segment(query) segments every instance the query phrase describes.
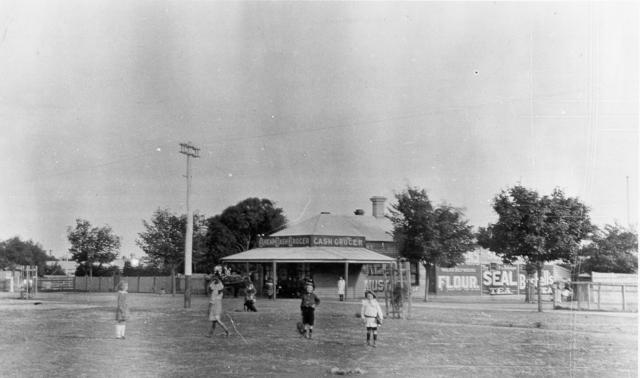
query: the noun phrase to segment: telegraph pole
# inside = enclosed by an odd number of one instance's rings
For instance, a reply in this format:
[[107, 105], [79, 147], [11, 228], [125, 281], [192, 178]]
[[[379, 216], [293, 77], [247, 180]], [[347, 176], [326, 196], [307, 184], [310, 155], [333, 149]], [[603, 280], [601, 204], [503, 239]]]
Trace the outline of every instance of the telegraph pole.
[[187, 214], [187, 223], [185, 239], [185, 253], [184, 266], [185, 280], [184, 303], [185, 308], [191, 308], [191, 287], [192, 265], [192, 248], [193, 226], [193, 215], [189, 205], [190, 201], [191, 183], [191, 169], [190, 158], [199, 158], [199, 153], [200, 149], [192, 145], [191, 142], [179, 144], [181, 148], [180, 153], [186, 155], [187, 161], [187, 171], [186, 175], [187, 183], [186, 206]]

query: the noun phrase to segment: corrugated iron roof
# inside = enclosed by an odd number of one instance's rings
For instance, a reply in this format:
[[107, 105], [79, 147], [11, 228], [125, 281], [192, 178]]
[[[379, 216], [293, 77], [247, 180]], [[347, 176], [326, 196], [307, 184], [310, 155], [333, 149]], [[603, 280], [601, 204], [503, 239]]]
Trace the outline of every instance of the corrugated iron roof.
[[376, 241], [393, 242], [392, 234], [393, 228], [392, 222], [386, 218], [378, 218], [371, 216], [343, 215], [323, 214], [319, 214], [296, 224], [290, 225], [285, 229], [270, 235], [271, 236], [319, 235], [344, 236], [362, 236], [368, 241]]
[[228, 262], [305, 262], [309, 263], [318, 262], [342, 262], [365, 263], [390, 263], [395, 259], [364, 248], [348, 247], [315, 247], [268, 248], [257, 248], [225, 257], [221, 260]]

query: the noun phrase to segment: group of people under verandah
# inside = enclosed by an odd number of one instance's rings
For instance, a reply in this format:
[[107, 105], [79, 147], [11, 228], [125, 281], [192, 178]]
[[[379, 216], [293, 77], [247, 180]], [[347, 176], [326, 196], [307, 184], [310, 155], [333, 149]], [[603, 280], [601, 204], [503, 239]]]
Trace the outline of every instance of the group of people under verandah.
[[[222, 320], [222, 299], [224, 295], [224, 286], [220, 274], [215, 272], [208, 286], [209, 297], [208, 310], [208, 320], [212, 322], [208, 337], [213, 337], [218, 323], [223, 328], [225, 337], [229, 337], [229, 330]], [[366, 344], [375, 347], [377, 340], [377, 329], [382, 324], [383, 312], [372, 291], [367, 290], [361, 307], [360, 316], [363, 320], [366, 328]], [[314, 285], [308, 281], [305, 287], [306, 292], [301, 297], [301, 308], [302, 322], [298, 322], [298, 329], [305, 338], [311, 339], [315, 322], [315, 308], [320, 304], [320, 300], [314, 292]], [[127, 302], [127, 293], [128, 285], [126, 281], [121, 281], [118, 286], [116, 313], [116, 338], [125, 340], [125, 331], [126, 321], [129, 316], [129, 310]], [[256, 312], [255, 303], [256, 289], [249, 277], [245, 277], [245, 311]], [[344, 301], [344, 279], [339, 276], [338, 291], [340, 301]], [[373, 335], [373, 343], [371, 343], [371, 335]]]
[[299, 279], [295, 279], [290, 276], [278, 282], [276, 287], [274, 287], [274, 283], [272, 278], [268, 276], [265, 280], [264, 289], [264, 293], [269, 299], [273, 298], [274, 293], [281, 298], [301, 298], [306, 291], [306, 285], [311, 284], [315, 288], [315, 283], [312, 277], [306, 277]]

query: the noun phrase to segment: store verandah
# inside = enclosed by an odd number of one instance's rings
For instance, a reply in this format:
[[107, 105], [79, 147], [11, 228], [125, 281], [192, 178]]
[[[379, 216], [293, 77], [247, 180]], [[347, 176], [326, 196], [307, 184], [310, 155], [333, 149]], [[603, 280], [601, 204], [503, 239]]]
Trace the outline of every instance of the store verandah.
[[363, 294], [365, 289], [367, 276], [365, 267], [371, 264], [384, 265], [393, 263], [395, 259], [364, 248], [354, 247], [332, 247], [312, 246], [310, 247], [270, 248], [258, 248], [222, 258], [224, 263], [243, 267], [244, 272], [252, 276], [257, 289], [261, 293], [265, 293], [267, 286], [273, 285], [273, 298], [280, 296], [295, 297], [302, 289], [301, 285], [306, 278], [314, 281], [316, 294], [321, 297], [337, 297], [337, 280], [340, 275], [346, 280], [345, 298], [360, 298]]

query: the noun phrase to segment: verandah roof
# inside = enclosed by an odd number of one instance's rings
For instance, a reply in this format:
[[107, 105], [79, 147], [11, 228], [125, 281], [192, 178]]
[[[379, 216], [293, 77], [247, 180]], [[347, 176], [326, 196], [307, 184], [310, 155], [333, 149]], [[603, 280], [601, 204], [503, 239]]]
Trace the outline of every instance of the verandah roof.
[[390, 263], [396, 260], [392, 258], [364, 248], [350, 247], [331, 247], [313, 246], [311, 247], [269, 248], [257, 248], [222, 258], [226, 262], [250, 262], [255, 263], [264, 262], [291, 263], [353, 263], [368, 264]]

